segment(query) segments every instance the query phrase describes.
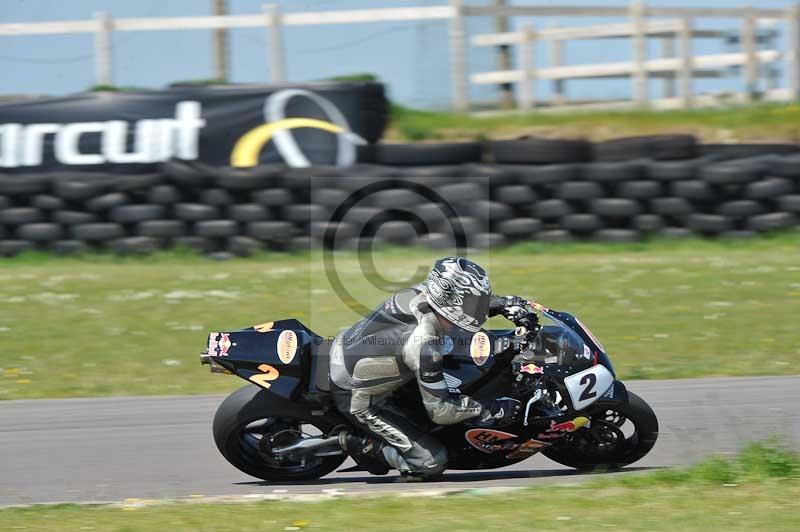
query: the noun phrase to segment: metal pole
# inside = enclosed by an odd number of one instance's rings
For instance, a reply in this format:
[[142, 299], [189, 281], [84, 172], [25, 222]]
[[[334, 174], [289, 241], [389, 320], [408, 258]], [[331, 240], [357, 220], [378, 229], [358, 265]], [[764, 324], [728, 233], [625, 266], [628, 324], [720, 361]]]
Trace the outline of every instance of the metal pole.
[[110, 13], [106, 12], [95, 12], [95, 18], [98, 24], [94, 36], [95, 66], [95, 83], [98, 85], [112, 85], [112, 41], [111, 34], [113, 27], [113, 22]]
[[753, 101], [757, 95], [758, 87], [758, 66], [756, 52], [755, 27], [756, 23], [756, 19], [753, 12], [750, 10], [743, 20], [742, 33], [741, 39], [743, 52], [745, 55], [744, 76], [745, 88], [745, 97], [747, 101]]
[[691, 17], [682, 17], [679, 34], [681, 59], [680, 64], [679, 78], [680, 82], [680, 94], [683, 108], [691, 108], [693, 105], [693, 64], [692, 36], [693, 20]]
[[451, 81], [452, 87], [452, 107], [457, 111], [466, 111], [468, 107], [468, 95], [466, 49], [466, 34], [464, 18], [464, 9], [463, 0], [449, 0], [452, 11], [449, 27]]
[[787, 25], [788, 29], [787, 49], [787, 80], [790, 99], [795, 100], [800, 99], [800, 2], [789, 8], [788, 13]]
[[[213, 30], [214, 77], [216, 80], [228, 81], [228, 40], [227, 29], [223, 28], [218, 28]], [[218, 16], [228, 15], [227, 0], [213, 0], [213, 15]]]
[[647, 54], [647, 46], [645, 30], [644, 3], [640, 0], [632, 0], [630, 7], [630, 17], [634, 27], [633, 38], [633, 51], [634, 71], [632, 77], [632, 87], [634, 100], [641, 105], [647, 104], [648, 98], [648, 85], [646, 68]]
[[268, 4], [264, 6], [267, 21], [268, 41], [268, 58], [270, 77], [272, 83], [283, 83], [286, 81], [285, 70], [285, 62], [282, 32], [282, 18], [279, 4]]
[[[511, 109], [514, 104], [513, 83], [503, 83], [498, 86], [499, 92], [499, 106], [503, 109]], [[511, 50], [509, 45], [505, 44], [497, 46], [497, 71], [507, 71], [511, 70]], [[494, 28], [496, 33], [505, 33], [509, 31], [509, 21], [507, 16], [503, 14], [496, 14], [494, 17]], [[494, 0], [494, 6], [499, 9], [506, 7], [506, 0]]]

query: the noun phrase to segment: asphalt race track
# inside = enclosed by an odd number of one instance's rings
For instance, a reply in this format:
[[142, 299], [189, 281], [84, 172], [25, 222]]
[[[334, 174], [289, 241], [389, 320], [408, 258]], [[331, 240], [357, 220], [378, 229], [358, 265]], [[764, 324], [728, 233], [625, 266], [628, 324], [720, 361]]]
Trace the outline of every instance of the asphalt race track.
[[[437, 488], [535, 485], [547, 481], [573, 481], [582, 477], [540, 456], [505, 469], [485, 472], [451, 472], [437, 484], [396, 484], [394, 475], [373, 478], [362, 473], [335, 473], [317, 482], [303, 485], [269, 485], [247, 476], [230, 466], [216, 450], [210, 433], [211, 419], [222, 396], [192, 396], [5, 401], [0, 404], [0, 506], [41, 502], [114, 501], [129, 498], [163, 498], [247, 494], [343, 492]], [[732, 452], [744, 443], [778, 433], [800, 449], [800, 376], [628, 382], [628, 387], [648, 400], [660, 418], [661, 436], [653, 452], [637, 465], [640, 469], [689, 463], [713, 452]]]

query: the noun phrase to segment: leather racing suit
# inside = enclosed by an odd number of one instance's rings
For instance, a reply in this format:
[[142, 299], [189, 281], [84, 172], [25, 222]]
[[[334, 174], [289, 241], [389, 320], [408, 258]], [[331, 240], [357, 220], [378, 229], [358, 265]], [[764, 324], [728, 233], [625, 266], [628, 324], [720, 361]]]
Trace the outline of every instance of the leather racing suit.
[[[439, 476], [447, 466], [446, 448], [438, 440], [422, 431], [393, 406], [386, 404], [386, 400], [392, 392], [413, 378], [417, 381], [424, 406], [431, 420], [440, 425], [454, 424], [483, 415], [484, 407], [470, 397], [450, 392], [444, 378], [441, 349], [444, 334], [434, 313], [426, 301], [423, 285], [416, 285], [393, 295], [371, 313], [335, 338], [331, 349], [330, 374], [337, 408], [363, 429], [387, 443], [379, 450], [383, 459], [402, 473], [425, 477]], [[488, 316], [497, 315], [503, 311], [510, 298], [491, 296]]]

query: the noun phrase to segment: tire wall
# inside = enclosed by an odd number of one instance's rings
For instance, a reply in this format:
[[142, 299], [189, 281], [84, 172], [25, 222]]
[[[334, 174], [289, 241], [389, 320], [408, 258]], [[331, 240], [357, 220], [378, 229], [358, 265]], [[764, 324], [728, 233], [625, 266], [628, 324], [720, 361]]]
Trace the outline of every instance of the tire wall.
[[[522, 139], [509, 142], [378, 145], [367, 151], [372, 161], [347, 168], [263, 166], [246, 169], [217, 168], [181, 161], [168, 161], [149, 174], [127, 175], [70, 172], [17, 176], [0, 174], [0, 256], [11, 256], [28, 249], [43, 249], [65, 254], [103, 248], [122, 254], [139, 254], [180, 245], [218, 256], [247, 255], [259, 249], [292, 250], [319, 246], [329, 232], [337, 237], [325, 244], [354, 249], [365, 241], [444, 248], [453, 244], [453, 226], [462, 227], [470, 247], [486, 247], [527, 240], [558, 242], [575, 240], [636, 241], [652, 235], [671, 236], [744, 237], [798, 226], [800, 217], [800, 154], [793, 146], [781, 145], [773, 149], [745, 146], [739, 151], [727, 144], [722, 151], [694, 145], [690, 138], [676, 137], [672, 143], [641, 138], [624, 143], [625, 139], [592, 145], [579, 141]], [[352, 203], [354, 192], [365, 197]]]

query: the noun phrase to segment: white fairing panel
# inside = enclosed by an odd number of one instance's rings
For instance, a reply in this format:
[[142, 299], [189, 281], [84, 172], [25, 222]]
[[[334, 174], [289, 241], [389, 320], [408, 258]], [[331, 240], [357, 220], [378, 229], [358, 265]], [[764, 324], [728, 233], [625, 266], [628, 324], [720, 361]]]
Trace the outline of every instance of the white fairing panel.
[[614, 383], [614, 377], [608, 369], [601, 365], [596, 365], [588, 369], [565, 378], [564, 381], [569, 393], [573, 406], [574, 410], [581, 410], [589, 406], [603, 396]]

